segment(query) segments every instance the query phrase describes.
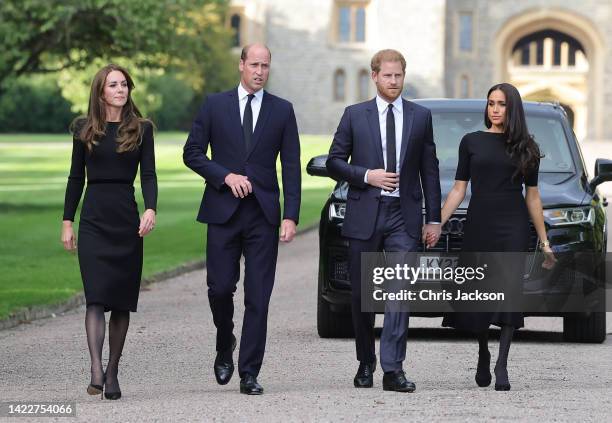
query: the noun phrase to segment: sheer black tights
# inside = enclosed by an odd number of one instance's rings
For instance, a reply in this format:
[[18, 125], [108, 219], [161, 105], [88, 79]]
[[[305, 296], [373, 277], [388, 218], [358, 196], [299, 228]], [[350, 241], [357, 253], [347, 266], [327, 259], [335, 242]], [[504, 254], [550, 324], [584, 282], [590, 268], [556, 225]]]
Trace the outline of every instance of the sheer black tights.
[[[91, 362], [91, 384], [98, 385], [103, 385], [104, 377], [104, 373], [102, 363], [102, 354], [106, 325], [104, 311], [104, 306], [96, 304], [87, 305], [85, 324], [87, 339]], [[130, 315], [129, 311], [112, 311], [109, 322], [109, 358], [106, 371], [106, 390], [109, 392], [117, 392], [120, 390], [117, 377], [118, 373], [118, 367], [129, 325]]]

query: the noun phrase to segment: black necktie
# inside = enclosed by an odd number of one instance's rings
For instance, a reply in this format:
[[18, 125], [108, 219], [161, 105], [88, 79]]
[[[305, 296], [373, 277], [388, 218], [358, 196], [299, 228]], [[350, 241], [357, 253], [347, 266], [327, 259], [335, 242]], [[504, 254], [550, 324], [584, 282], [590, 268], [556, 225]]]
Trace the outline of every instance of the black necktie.
[[252, 111], [251, 102], [254, 97], [254, 94], [248, 94], [248, 98], [246, 106], [244, 111], [243, 118], [243, 131], [246, 149], [248, 153], [250, 148], [251, 140], [253, 129], [253, 116]]
[[393, 109], [393, 104], [389, 104], [388, 107], [386, 125], [386, 147], [387, 163], [386, 170], [387, 172], [396, 173], [396, 137], [394, 116]]

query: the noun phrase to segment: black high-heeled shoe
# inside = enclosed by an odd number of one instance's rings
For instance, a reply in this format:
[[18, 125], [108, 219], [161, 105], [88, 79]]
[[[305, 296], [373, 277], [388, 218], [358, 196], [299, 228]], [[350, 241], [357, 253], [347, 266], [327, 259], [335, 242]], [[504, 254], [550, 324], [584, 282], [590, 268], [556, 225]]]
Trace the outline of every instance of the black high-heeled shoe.
[[90, 395], [101, 395], [101, 399], [102, 398], [103, 388], [106, 378], [106, 374], [104, 372], [103, 378], [102, 385], [92, 384], [90, 383], [87, 388], [87, 393]]
[[508, 379], [508, 374], [506, 368], [499, 368], [496, 366], [494, 370], [496, 378], [495, 391], [511, 391], [511, 386]]
[[[117, 400], [121, 398], [122, 394], [120, 390], [116, 392], [112, 392], [104, 391], [104, 397], [109, 400]], [[106, 384], [106, 371], [104, 374], [104, 379]]]
[[488, 352], [479, 355], [477, 369], [475, 377], [475, 381], [479, 387], [485, 387], [489, 386], [492, 380], [492, 376], [490, 370], [490, 352], [486, 351]]

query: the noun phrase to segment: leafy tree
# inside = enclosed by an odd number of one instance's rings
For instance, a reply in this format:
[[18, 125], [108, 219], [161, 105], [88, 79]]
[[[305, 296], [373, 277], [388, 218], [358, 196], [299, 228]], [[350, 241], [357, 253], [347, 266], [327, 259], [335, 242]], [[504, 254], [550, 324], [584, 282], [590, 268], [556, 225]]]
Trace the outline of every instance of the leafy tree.
[[64, 70], [83, 70], [93, 63], [127, 60], [135, 67], [146, 69], [169, 69], [198, 92], [215, 91], [224, 88], [235, 79], [235, 61], [230, 54], [231, 34], [223, 23], [228, 0], [1, 0], [0, 5], [0, 95], [10, 82], [21, 76], [42, 73], [52, 73]]
[[2, 131], [19, 132], [67, 132], [69, 124], [76, 115], [72, 112], [70, 103], [63, 98], [57, 85], [52, 77], [37, 75], [26, 80], [20, 79], [8, 87], [4, 96], [0, 97], [0, 127]]

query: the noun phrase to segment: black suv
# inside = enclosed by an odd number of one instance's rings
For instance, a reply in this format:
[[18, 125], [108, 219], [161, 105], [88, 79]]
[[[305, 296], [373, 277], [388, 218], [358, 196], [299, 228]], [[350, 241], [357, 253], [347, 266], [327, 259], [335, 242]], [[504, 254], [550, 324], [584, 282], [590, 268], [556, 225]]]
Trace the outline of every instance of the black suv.
[[[612, 161], [601, 159], [596, 161], [594, 178], [590, 181], [580, 149], [563, 108], [559, 104], [526, 102], [524, 106], [529, 129], [545, 155], [540, 164], [539, 187], [543, 204], [548, 237], [555, 252], [579, 252], [600, 253], [601, 263], [591, 268], [593, 279], [605, 284], [605, 258], [607, 239], [606, 199], [602, 197], [596, 188], [598, 184], [612, 179]], [[350, 311], [350, 284], [347, 258], [348, 241], [341, 236], [348, 186], [348, 182], [338, 182], [322, 210], [319, 231], [319, 257], [317, 319], [318, 335], [324, 338], [354, 336]], [[453, 185], [457, 162], [458, 144], [465, 133], [484, 129], [483, 116], [486, 100], [425, 99], [413, 101], [432, 110], [434, 134], [440, 166], [442, 196], [444, 200]], [[564, 340], [577, 342], [604, 342], [606, 334], [605, 291], [601, 290], [598, 312], [553, 314], [564, 318]], [[469, 189], [464, 201], [443, 229], [441, 238], [436, 247], [427, 251], [452, 252], [461, 250], [465, 216], [470, 197]], [[311, 158], [306, 169], [312, 176], [328, 176], [325, 165], [327, 154]], [[531, 252], [537, 248], [537, 236], [532, 225]]]

